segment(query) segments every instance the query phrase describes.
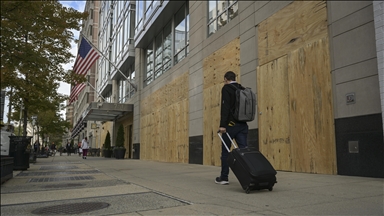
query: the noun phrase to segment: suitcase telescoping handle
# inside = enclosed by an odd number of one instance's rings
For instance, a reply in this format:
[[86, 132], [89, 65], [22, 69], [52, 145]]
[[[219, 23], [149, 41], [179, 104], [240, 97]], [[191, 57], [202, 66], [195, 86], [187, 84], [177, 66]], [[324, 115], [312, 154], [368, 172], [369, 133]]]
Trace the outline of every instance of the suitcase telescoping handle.
[[[221, 140], [223, 145], [224, 145], [228, 152], [230, 152], [230, 150], [226, 144], [223, 138], [222, 137], [221, 133], [220, 132], [219, 130], [218, 132], [218, 136], [219, 136]], [[226, 132], [227, 135], [232, 144], [235, 148], [239, 148], [237, 146], [233, 141], [229, 134]]]

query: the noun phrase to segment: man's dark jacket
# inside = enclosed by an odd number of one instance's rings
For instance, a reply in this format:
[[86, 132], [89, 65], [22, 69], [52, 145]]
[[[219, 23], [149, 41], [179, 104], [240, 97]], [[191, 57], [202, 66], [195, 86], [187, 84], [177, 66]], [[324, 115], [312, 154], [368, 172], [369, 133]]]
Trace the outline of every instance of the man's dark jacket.
[[[232, 114], [233, 109], [234, 111], [235, 103], [235, 95], [236, 89], [241, 87], [241, 85], [237, 83], [233, 83], [229, 84], [225, 84], [222, 89], [221, 109], [220, 127], [227, 127], [230, 121], [237, 122], [234, 118]], [[234, 87], [235, 85], [237, 88]]]

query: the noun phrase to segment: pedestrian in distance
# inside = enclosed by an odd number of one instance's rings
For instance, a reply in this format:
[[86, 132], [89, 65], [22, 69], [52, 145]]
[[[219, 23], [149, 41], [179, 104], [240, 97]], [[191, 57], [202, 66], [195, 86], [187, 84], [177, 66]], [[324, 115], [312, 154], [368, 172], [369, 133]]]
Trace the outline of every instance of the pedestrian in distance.
[[34, 144], [34, 152], [37, 153], [39, 145], [37, 139]]
[[[223, 134], [224, 133], [228, 133], [232, 139], [235, 139], [237, 144], [239, 148], [246, 148], [247, 146], [248, 124], [245, 122], [237, 121], [233, 116], [232, 112], [235, 108], [236, 94], [235, 96], [236, 89], [240, 87], [240, 84], [236, 82], [236, 74], [231, 71], [227, 71], [224, 76], [224, 85], [222, 88], [221, 109], [220, 116], [221, 114], [220, 121], [219, 132]], [[229, 184], [228, 176], [229, 174], [229, 166], [227, 162], [228, 154], [229, 154], [223, 143], [222, 147], [221, 158], [221, 171], [220, 176], [215, 179], [215, 183], [225, 185]], [[221, 137], [224, 139], [226, 145], [230, 148], [231, 142], [226, 135]]]
[[78, 145], [77, 149], [78, 149], [79, 158], [82, 154], [81, 143], [82, 142], [79, 142]]
[[67, 152], [67, 156], [70, 156], [71, 154], [71, 146], [70, 141], [69, 143], [67, 139], [66, 150]]
[[83, 159], [86, 159], [87, 154], [89, 147], [88, 140], [87, 142], [87, 137], [85, 137], [82, 141], [81, 148], [83, 152]]

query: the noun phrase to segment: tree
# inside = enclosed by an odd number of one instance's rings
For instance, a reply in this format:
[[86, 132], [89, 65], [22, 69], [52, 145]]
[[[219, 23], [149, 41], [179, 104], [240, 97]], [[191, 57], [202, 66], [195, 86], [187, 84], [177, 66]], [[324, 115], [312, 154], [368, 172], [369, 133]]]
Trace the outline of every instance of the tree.
[[[82, 81], [85, 79], [75, 75], [72, 71], [65, 71], [62, 65], [70, 62], [73, 56], [70, 51], [72, 41], [74, 41], [74, 35], [71, 31], [71, 29], [79, 30], [81, 26], [80, 21], [86, 18], [88, 14], [79, 12], [72, 8], [63, 7], [57, 0], [49, 1], [1, 1], [1, 81], [2, 88], [12, 88], [14, 91], [8, 91], [7, 95], [11, 98], [10, 105], [14, 107], [17, 112], [23, 112], [24, 131], [26, 132], [28, 112], [38, 113], [44, 110], [51, 110], [58, 111], [59, 107], [57, 105], [69, 98], [57, 92], [60, 81], [71, 83]], [[12, 120], [18, 120], [17, 117]]]

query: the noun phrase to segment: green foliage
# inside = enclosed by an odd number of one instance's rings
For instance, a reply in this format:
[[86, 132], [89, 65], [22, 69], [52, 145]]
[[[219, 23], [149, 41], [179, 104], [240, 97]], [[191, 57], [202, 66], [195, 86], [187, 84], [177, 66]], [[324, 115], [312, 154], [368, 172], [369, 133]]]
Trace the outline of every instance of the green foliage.
[[109, 131], [107, 131], [107, 133], [104, 144], [104, 149], [109, 150], [111, 149], [111, 139]]
[[14, 128], [14, 132], [13, 133], [17, 136], [23, 136], [23, 133], [24, 131], [22, 127], [20, 127], [20, 130], [18, 126]]
[[[72, 71], [65, 71], [63, 65], [71, 62], [72, 55], [70, 51], [71, 47], [71, 42], [74, 41], [74, 35], [71, 29], [80, 30], [81, 26], [80, 21], [86, 18], [88, 14], [79, 12], [72, 8], [68, 8], [64, 7], [57, 1], [1, 1], [1, 25], [0, 29], [1, 39], [1, 75], [0, 84], [2, 88], [13, 89], [6, 93], [10, 100], [10, 104], [17, 112], [9, 119], [18, 121], [21, 108], [23, 103], [24, 132], [26, 129], [26, 125], [29, 112], [36, 114], [43, 114], [47, 111], [51, 111], [53, 115], [60, 112], [60, 104], [69, 98], [57, 92], [60, 82], [75, 83], [86, 79], [74, 76]], [[57, 127], [63, 127], [60, 118], [51, 118], [52, 122], [60, 122]], [[50, 126], [46, 126], [43, 128], [50, 128]]]
[[43, 111], [35, 115], [38, 117], [37, 122], [37, 123], [39, 127], [39, 134], [41, 135], [45, 135], [51, 138], [54, 137], [60, 140], [62, 140], [62, 136], [67, 130], [70, 126], [70, 123], [66, 121], [61, 117], [59, 113], [55, 113], [55, 111], [51, 110], [46, 110], [48, 111]]
[[125, 142], [124, 136], [124, 132], [123, 125], [120, 125], [118, 129], [116, 140], [115, 146], [120, 148], [124, 148], [124, 140]]

